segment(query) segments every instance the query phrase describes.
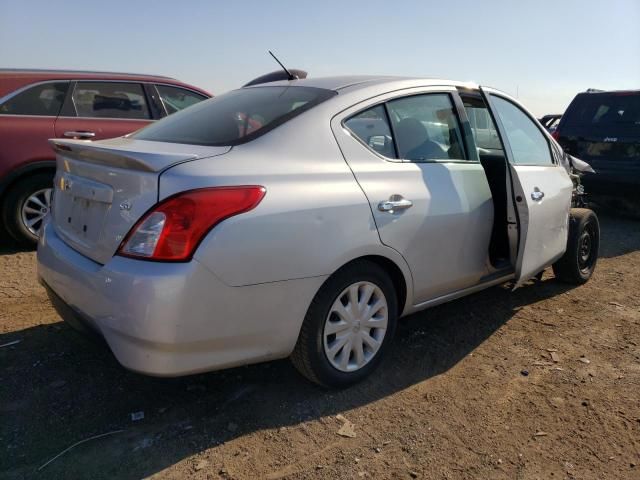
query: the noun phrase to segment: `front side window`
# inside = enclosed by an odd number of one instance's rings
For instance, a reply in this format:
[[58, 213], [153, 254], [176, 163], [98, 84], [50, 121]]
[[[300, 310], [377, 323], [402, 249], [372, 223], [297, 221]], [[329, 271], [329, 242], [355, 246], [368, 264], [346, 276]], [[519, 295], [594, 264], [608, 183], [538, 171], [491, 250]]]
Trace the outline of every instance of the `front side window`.
[[4, 102], [0, 107], [0, 114], [23, 115], [50, 116], [57, 116], [64, 100], [70, 82], [52, 82], [33, 86], [21, 92]]
[[171, 114], [195, 104], [207, 98], [203, 95], [182, 88], [165, 85], [156, 85], [158, 92], [168, 114]]
[[465, 156], [459, 124], [451, 98], [448, 94], [426, 94], [411, 96], [389, 101], [388, 108], [398, 151], [399, 158], [417, 162], [433, 160], [464, 160]]
[[71, 97], [78, 117], [109, 118], [134, 119], [150, 119], [149, 110], [141, 84], [120, 82], [78, 82]]
[[379, 105], [359, 113], [345, 121], [345, 126], [358, 138], [366, 145], [373, 150], [381, 155], [391, 158], [396, 158], [395, 149], [393, 140], [385, 109], [383, 105]]
[[261, 86], [236, 90], [199, 103], [189, 108], [169, 116], [135, 133], [132, 137], [143, 140], [212, 146], [232, 146], [250, 141], [304, 112], [335, 95], [335, 91], [310, 87], [288, 86]]
[[548, 142], [546, 138], [533, 121], [518, 107], [509, 101], [497, 96], [492, 95], [493, 104], [505, 130], [505, 133], [512, 151], [514, 164], [531, 165], [550, 165], [553, 163]]

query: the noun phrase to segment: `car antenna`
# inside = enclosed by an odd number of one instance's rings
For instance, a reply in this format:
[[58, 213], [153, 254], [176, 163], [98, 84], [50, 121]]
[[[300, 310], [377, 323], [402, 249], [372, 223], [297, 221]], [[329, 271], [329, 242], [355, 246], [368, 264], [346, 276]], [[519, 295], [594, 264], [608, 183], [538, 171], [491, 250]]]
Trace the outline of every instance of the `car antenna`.
[[288, 80], [297, 80], [298, 78], [297, 76], [292, 74], [279, 60], [271, 51], [268, 51], [268, 52], [280, 66], [288, 76]]

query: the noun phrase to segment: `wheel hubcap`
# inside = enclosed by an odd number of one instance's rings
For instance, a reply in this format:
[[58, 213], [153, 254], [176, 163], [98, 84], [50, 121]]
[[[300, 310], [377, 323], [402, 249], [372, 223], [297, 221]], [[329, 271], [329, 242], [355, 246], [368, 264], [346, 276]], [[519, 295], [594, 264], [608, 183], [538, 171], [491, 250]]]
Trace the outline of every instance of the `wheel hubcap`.
[[37, 191], [27, 198], [21, 208], [21, 220], [30, 233], [37, 237], [43, 220], [50, 210], [52, 189], [50, 188], [46, 188]]
[[379, 351], [386, 333], [388, 322], [388, 312], [387, 301], [381, 289], [373, 283], [367, 282], [358, 282], [349, 286], [337, 297], [332, 306], [325, 322], [323, 335], [325, 355], [333, 367], [344, 372], [350, 372], [358, 370], [371, 361]]

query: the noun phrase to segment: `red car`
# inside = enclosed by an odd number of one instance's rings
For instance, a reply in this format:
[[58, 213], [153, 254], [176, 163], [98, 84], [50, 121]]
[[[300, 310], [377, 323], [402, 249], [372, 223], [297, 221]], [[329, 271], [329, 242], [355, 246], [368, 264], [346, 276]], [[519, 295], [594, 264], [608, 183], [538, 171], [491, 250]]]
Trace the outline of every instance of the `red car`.
[[0, 69], [0, 176], [0, 210], [2, 222], [9, 234], [19, 241], [36, 243], [39, 226], [49, 209], [52, 181], [55, 171], [55, 156], [47, 140], [55, 137], [94, 140], [121, 136], [133, 132], [153, 121], [211, 97], [208, 92], [167, 77], [134, 74], [92, 72]]

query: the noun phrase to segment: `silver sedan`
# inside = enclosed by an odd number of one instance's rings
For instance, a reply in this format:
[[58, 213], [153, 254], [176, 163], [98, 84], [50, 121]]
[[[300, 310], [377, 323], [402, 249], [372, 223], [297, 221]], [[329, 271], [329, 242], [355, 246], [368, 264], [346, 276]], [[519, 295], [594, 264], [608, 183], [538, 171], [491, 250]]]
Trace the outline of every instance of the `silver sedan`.
[[562, 149], [517, 101], [496, 90], [453, 81], [383, 77], [339, 77], [276, 82], [246, 87], [193, 106], [130, 135], [105, 141], [51, 140], [58, 162], [52, 212], [42, 229], [38, 250], [38, 274], [62, 316], [74, 325], [101, 334], [124, 367], [151, 375], [175, 376], [288, 357], [307, 378], [327, 386], [344, 386], [360, 380], [373, 370], [390, 347], [398, 318], [506, 281], [518, 286], [551, 265], [561, 280], [583, 283], [590, 277], [598, 257], [599, 223], [591, 210], [571, 208], [573, 186]]

